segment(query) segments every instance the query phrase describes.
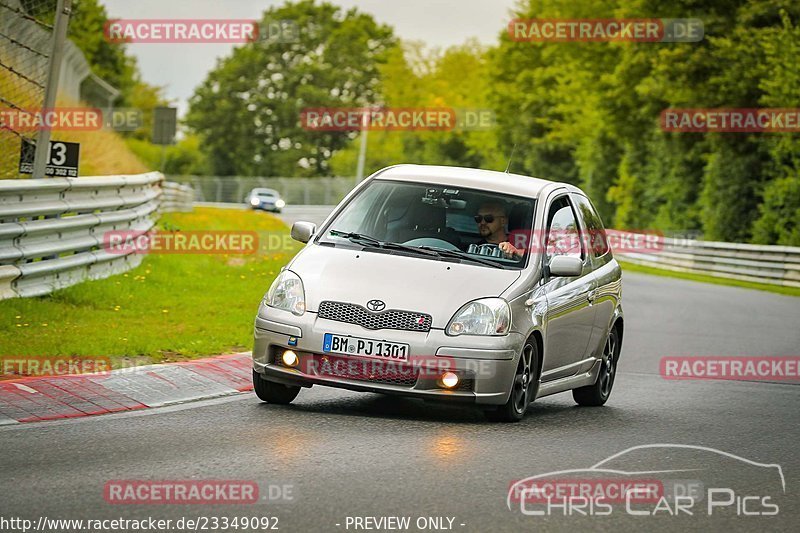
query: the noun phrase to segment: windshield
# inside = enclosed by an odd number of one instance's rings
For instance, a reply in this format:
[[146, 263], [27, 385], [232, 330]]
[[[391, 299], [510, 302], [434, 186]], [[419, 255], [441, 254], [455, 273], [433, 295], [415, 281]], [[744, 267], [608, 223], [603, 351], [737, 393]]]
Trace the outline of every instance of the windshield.
[[[530, 232], [535, 203], [534, 199], [443, 185], [423, 184], [382, 180], [374, 180], [349, 202], [319, 238], [318, 243], [348, 246], [360, 246], [368, 250], [390, 250], [408, 252], [410, 248], [417, 249], [422, 257], [430, 259], [469, 262], [483, 267], [524, 268], [529, 256], [522, 237]], [[396, 245], [404, 245], [401, 251]]]

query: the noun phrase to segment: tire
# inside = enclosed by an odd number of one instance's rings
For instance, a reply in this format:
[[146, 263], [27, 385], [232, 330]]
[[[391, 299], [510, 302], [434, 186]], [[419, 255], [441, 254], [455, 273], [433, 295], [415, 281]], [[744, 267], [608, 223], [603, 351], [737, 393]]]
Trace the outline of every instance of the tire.
[[526, 342], [523, 348], [514, 378], [511, 392], [508, 400], [505, 404], [484, 413], [489, 421], [496, 422], [516, 423], [522, 420], [529, 405], [535, 398], [539, 388], [539, 364], [538, 349], [535, 340], [531, 337]]
[[301, 387], [297, 386], [290, 386], [268, 381], [262, 377], [259, 373], [253, 370], [253, 379], [254, 391], [257, 397], [261, 400], [268, 403], [286, 405], [291, 403], [298, 395]]
[[601, 368], [595, 384], [575, 389], [571, 392], [576, 403], [582, 406], [600, 406], [604, 405], [611, 395], [616, 374], [620, 350], [619, 336], [615, 326], [610, 331], [603, 349], [603, 355], [601, 363]]

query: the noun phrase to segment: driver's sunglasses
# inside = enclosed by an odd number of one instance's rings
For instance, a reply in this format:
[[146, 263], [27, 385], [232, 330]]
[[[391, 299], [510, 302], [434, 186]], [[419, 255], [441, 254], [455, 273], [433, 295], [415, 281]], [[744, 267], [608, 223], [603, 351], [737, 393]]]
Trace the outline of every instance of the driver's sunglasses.
[[475, 222], [479, 224], [484, 220], [487, 223], [491, 223], [495, 220], [495, 216], [492, 214], [488, 214], [486, 215], [475, 215], [474, 218]]

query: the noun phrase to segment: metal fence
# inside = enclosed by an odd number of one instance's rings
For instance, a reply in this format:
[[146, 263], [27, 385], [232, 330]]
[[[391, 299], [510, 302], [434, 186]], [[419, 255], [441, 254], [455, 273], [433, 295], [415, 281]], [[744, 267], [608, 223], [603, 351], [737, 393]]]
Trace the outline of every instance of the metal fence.
[[163, 175], [156, 171], [142, 175], [18, 180], [0, 180], [0, 299], [41, 295], [90, 279], [100, 279], [129, 270], [139, 265], [143, 256], [135, 253], [110, 251], [104, 245], [104, 234], [109, 231], [125, 231], [146, 232], [155, 224], [162, 194]]
[[[43, 104], [53, 29], [52, 24], [56, 7], [55, 0], [28, 1], [14, 0], [0, 0], [0, 107], [22, 112], [40, 108]], [[34, 141], [36, 132], [6, 125], [0, 129], [0, 178], [17, 177], [22, 139]]]
[[341, 201], [348, 192], [356, 185], [355, 178], [335, 177], [320, 178], [250, 177], [243, 177], [231, 176], [227, 177], [183, 176], [172, 175], [167, 177], [172, 181], [191, 185], [195, 192], [195, 200], [201, 202], [230, 203], [242, 203], [248, 192], [254, 188], [263, 187], [277, 190], [288, 205], [334, 205]]
[[0, 111], [5, 111], [6, 116], [0, 125], [0, 178], [18, 177], [19, 161], [23, 147], [33, 160], [33, 177], [40, 178], [44, 177], [49, 150], [36, 150], [36, 146], [47, 147], [50, 136], [50, 130], [35, 124], [39, 110], [47, 110], [55, 106], [68, 23], [72, 0], [0, 0]]
[[666, 238], [664, 249], [651, 253], [632, 253], [616, 254], [622, 259], [631, 263], [674, 271], [691, 272], [718, 277], [793, 287], [800, 287], [800, 247], [744, 244], [696, 240], [689, 241]]

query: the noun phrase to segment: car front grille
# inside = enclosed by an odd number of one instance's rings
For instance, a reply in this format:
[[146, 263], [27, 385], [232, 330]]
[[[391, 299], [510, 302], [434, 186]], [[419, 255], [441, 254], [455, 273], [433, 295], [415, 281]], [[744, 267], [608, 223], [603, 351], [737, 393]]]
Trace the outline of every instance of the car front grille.
[[336, 321], [360, 325], [365, 328], [373, 330], [384, 329], [389, 329], [426, 332], [430, 330], [433, 318], [427, 314], [412, 311], [394, 310], [386, 310], [379, 312], [371, 312], [364, 307], [356, 304], [330, 301], [323, 301], [320, 305], [318, 311], [318, 317]]

